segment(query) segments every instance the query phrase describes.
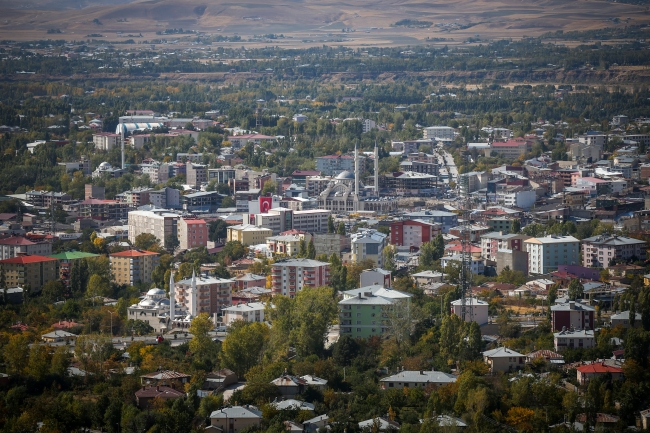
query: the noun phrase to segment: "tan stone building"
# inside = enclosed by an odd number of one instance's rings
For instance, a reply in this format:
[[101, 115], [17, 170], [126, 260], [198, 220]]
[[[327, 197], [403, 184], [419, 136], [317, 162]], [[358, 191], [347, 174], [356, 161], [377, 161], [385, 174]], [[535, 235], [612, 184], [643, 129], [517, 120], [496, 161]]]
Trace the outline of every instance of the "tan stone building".
[[227, 228], [227, 241], [238, 241], [245, 245], [250, 245], [265, 244], [267, 238], [273, 236], [273, 231], [270, 229], [249, 224], [240, 224], [242, 225], [231, 226]]
[[135, 285], [138, 281], [147, 284], [152, 282], [151, 275], [154, 269], [159, 263], [159, 254], [147, 251], [131, 250], [127, 250], [118, 253], [114, 253], [109, 255], [111, 267], [111, 271], [113, 275], [113, 281], [118, 284]]

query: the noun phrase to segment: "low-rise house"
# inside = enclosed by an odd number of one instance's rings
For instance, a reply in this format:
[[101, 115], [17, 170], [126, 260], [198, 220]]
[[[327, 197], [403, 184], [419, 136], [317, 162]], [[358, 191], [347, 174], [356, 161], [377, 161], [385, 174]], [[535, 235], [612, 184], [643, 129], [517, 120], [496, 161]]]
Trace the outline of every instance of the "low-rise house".
[[[465, 321], [469, 322], [476, 321], [480, 326], [488, 323], [488, 312], [489, 306], [488, 302], [471, 297], [473, 298], [465, 298]], [[462, 299], [451, 302], [451, 312], [457, 316], [462, 317]]]
[[400, 430], [400, 424], [396, 422], [386, 418], [382, 417], [376, 417], [378, 418], [369, 419], [358, 423], [359, 429], [368, 429], [373, 432], [378, 431], [383, 431]]
[[302, 394], [308, 386], [307, 381], [301, 378], [290, 375], [285, 372], [282, 376], [279, 377], [270, 382], [277, 386], [282, 396], [286, 398], [292, 398], [299, 394]]
[[228, 369], [222, 369], [222, 370], [211, 372], [207, 374], [203, 385], [201, 390], [208, 390], [217, 393], [221, 391], [230, 385], [238, 382], [238, 378], [237, 374], [232, 371]]
[[172, 386], [179, 389], [183, 389], [184, 384], [189, 382], [191, 375], [169, 370], [160, 370], [158, 371], [142, 375], [141, 376], [141, 384], [165, 386]]
[[563, 330], [554, 334], [554, 346], [556, 351], [561, 351], [570, 348], [581, 348], [588, 349], [595, 346], [594, 330]]
[[561, 354], [548, 350], [544, 349], [542, 350], [538, 350], [530, 353], [526, 355], [527, 362], [530, 363], [538, 359], [544, 359], [548, 363], [553, 364], [557, 364], [559, 365], [564, 364], [564, 358]]
[[328, 381], [325, 379], [321, 378], [311, 375], [306, 375], [299, 377], [302, 379], [306, 381], [307, 385], [315, 388], [321, 391], [325, 391], [326, 390]]
[[206, 427], [206, 431], [224, 433], [237, 433], [245, 429], [253, 427], [261, 427], [262, 413], [255, 406], [237, 406], [227, 407], [214, 411], [210, 415], [210, 426]]
[[49, 333], [43, 334], [41, 338], [44, 342], [49, 343], [57, 343], [64, 342], [68, 344], [75, 341], [78, 335], [65, 331], [61, 330], [56, 330]]
[[526, 356], [511, 349], [504, 347], [501, 347], [483, 352], [483, 358], [485, 363], [489, 366], [490, 372], [494, 373], [497, 372], [505, 372], [522, 369], [524, 367]]
[[[610, 319], [610, 323], [611, 327], [620, 326], [625, 327], [623, 328], [628, 328], [632, 326], [630, 319], [630, 310], [612, 315]], [[634, 327], [641, 327], [642, 325], [641, 318], [642, 320], [642, 313], [635, 313]]]
[[184, 392], [178, 390], [167, 386], [146, 386], [136, 392], [135, 394], [137, 406], [141, 409], [152, 409], [155, 405], [156, 399], [164, 401], [172, 399], [176, 399], [185, 396]]
[[456, 382], [456, 376], [446, 373], [438, 371], [402, 371], [389, 377], [381, 378], [380, 383], [381, 389], [400, 388], [425, 388], [431, 385], [437, 388], [437, 387]]
[[306, 402], [298, 400], [292, 399], [285, 399], [287, 400], [275, 401], [270, 404], [276, 409], [279, 410], [298, 410], [302, 411], [304, 410], [308, 411], [312, 411], [316, 408], [313, 404]]
[[445, 274], [435, 271], [428, 270], [420, 272], [412, 274], [411, 275], [418, 287], [432, 283], [439, 283], [444, 281]]
[[612, 376], [612, 380], [621, 380], [625, 377], [622, 368], [605, 364], [604, 361], [581, 366], [576, 369], [578, 382], [582, 385], [586, 385], [589, 381], [608, 374]]

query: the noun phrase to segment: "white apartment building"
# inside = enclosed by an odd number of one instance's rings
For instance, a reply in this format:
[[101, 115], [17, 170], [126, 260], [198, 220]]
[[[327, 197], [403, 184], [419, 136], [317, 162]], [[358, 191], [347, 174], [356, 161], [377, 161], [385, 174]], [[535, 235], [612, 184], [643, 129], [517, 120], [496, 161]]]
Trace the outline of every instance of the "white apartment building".
[[239, 304], [225, 308], [223, 308], [223, 321], [226, 326], [230, 326], [234, 322], [238, 320], [249, 322], [263, 322], [264, 320], [265, 303], [259, 302], [252, 302], [248, 303]]
[[156, 161], [145, 164], [140, 164], [140, 169], [142, 174], [145, 174], [149, 176], [152, 183], [155, 184], [159, 183], [159, 175], [160, 163]]
[[108, 151], [116, 147], [121, 146], [121, 139], [119, 134], [110, 133], [106, 132], [101, 132], [103, 133], [93, 134], [93, 141], [94, 145], [97, 150]]
[[557, 270], [559, 265], [576, 265], [580, 264], [580, 258], [579, 249], [580, 241], [572, 236], [559, 236], [554, 235], [538, 238], [531, 238], [524, 241], [525, 250], [528, 252], [528, 265], [529, 273], [534, 274], [545, 274]]
[[272, 230], [274, 236], [281, 232], [293, 229], [303, 231], [310, 233], [326, 233], [328, 220], [331, 210], [316, 209], [297, 211], [285, 208], [278, 207], [270, 210], [266, 213], [259, 213], [255, 215], [255, 225], [268, 228]]
[[455, 132], [454, 128], [446, 126], [434, 126], [430, 127], [424, 128], [424, 134], [423, 139], [434, 139], [453, 140], [455, 137]]
[[144, 233], [148, 233], [154, 235], [160, 242], [161, 246], [166, 247], [165, 242], [166, 237], [170, 235], [177, 236], [177, 226], [179, 215], [165, 210], [159, 211], [132, 211], [128, 213], [128, 227], [129, 241], [134, 243], [137, 236]]
[[526, 190], [508, 191], [507, 190], [502, 193], [497, 192], [497, 202], [503, 202], [504, 206], [509, 207], [516, 207], [524, 209], [530, 209], [535, 202], [537, 198], [536, 192], [531, 189]]
[[354, 263], [358, 263], [365, 259], [369, 259], [374, 261], [377, 267], [381, 268], [383, 265], [383, 250], [388, 242], [388, 236], [385, 234], [372, 229], [363, 229], [351, 235], [351, 258]]
[[370, 119], [364, 119], [360, 122], [362, 122], [362, 132], [365, 133], [369, 132], [373, 129], [377, 127], [376, 122]]

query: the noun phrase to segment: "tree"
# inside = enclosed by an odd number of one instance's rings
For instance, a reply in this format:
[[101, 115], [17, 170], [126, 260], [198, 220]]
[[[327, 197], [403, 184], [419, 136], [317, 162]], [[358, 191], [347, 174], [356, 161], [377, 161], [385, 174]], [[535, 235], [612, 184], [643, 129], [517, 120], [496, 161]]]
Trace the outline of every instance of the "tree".
[[90, 278], [88, 284], [87, 295], [89, 298], [93, 298], [97, 296], [101, 296], [106, 297], [112, 296], [112, 291], [109, 282], [105, 279], [99, 275], [94, 274]]
[[71, 360], [71, 355], [67, 346], [59, 346], [55, 351], [52, 356], [51, 363], [49, 367], [50, 374], [56, 375], [62, 377], [66, 375], [68, 367], [70, 366]]
[[395, 341], [398, 350], [402, 350], [404, 345], [410, 343], [410, 338], [414, 331], [416, 323], [423, 318], [421, 310], [409, 299], [396, 300], [389, 306], [382, 308], [382, 316], [385, 315], [385, 320], [388, 325], [388, 335]]
[[521, 231], [521, 224], [519, 219], [513, 219], [512, 221], [510, 233], [517, 234]]
[[444, 253], [444, 240], [441, 235], [437, 235], [432, 241], [421, 244], [420, 250], [419, 267], [423, 270], [429, 270], [433, 268], [436, 261], [442, 257]]
[[330, 214], [328, 217], [328, 233], [331, 234], [335, 233], [336, 229], [335, 228], [333, 216]]
[[338, 228], [337, 233], [340, 235], [345, 236], [346, 234], [345, 224], [342, 222], [340, 222], [338, 226]]
[[138, 249], [150, 251], [154, 252], [158, 252], [161, 250], [160, 243], [159, 239], [152, 234], [148, 233], [142, 233], [135, 238], [134, 246]]
[[278, 186], [277, 182], [269, 180], [265, 182], [261, 192], [259, 193], [263, 196], [265, 196], [270, 193], [271, 194], [275, 194], [277, 191]]
[[584, 292], [584, 288], [580, 280], [576, 278], [571, 281], [568, 287], [568, 294], [569, 300], [575, 301], [577, 299], [582, 299]]
[[26, 374], [32, 377], [37, 381], [43, 380], [50, 369], [51, 359], [48, 346], [37, 344], [33, 345], [29, 353], [29, 361], [26, 370]]
[[333, 349], [332, 355], [334, 360], [338, 365], [345, 366], [349, 366], [352, 362], [357, 356], [360, 348], [359, 345], [355, 339], [348, 335], [343, 335], [345, 336], [340, 337]]
[[70, 288], [73, 296], [78, 296], [86, 291], [88, 281], [89, 277], [88, 268], [88, 262], [84, 259], [74, 260], [71, 270], [70, 279]]
[[304, 237], [300, 239], [299, 244], [299, 250], [297, 256], [297, 257], [302, 258], [306, 257], [307, 253], [306, 247], [306, 243]]
[[389, 271], [395, 271], [396, 267], [395, 262], [395, 247], [392, 245], [387, 245], [383, 250], [384, 268]]
[[263, 351], [269, 340], [269, 329], [266, 324], [257, 322], [234, 321], [228, 330], [228, 334], [222, 344], [220, 358], [223, 366], [232, 370], [240, 377], [244, 377], [250, 368], [256, 365], [260, 362]]
[[307, 249], [307, 258], [310, 259], [315, 259], [316, 255], [315, 245], [314, 244], [313, 240], [312, 238], [309, 242]]
[[459, 354], [459, 343], [462, 338], [463, 323], [460, 317], [454, 314], [452, 314], [443, 318], [440, 328], [440, 333], [439, 344], [441, 352], [441, 356], [447, 361], [452, 361], [456, 360]]
[[236, 207], [236, 203], [234, 199], [231, 196], [227, 196], [223, 198], [219, 207], [220, 208], [231, 208]]
[[508, 411], [506, 418], [506, 422], [510, 425], [514, 426], [517, 430], [526, 432], [533, 431], [533, 427], [532, 423], [534, 418], [535, 412], [531, 409], [526, 408], [522, 407], [511, 407]]
[[166, 235], [165, 240], [164, 240], [167, 252], [171, 255], [173, 255], [176, 249], [179, 247], [180, 243], [178, 239], [178, 237], [173, 234]]
[[11, 335], [8, 342], [3, 349], [3, 357], [9, 374], [16, 375], [22, 374], [27, 365], [29, 353], [30, 351], [28, 338], [22, 334]]
[[52, 303], [61, 300], [64, 296], [65, 290], [65, 286], [61, 281], [57, 280], [51, 280], [46, 282], [43, 286], [41, 293], [42, 297], [48, 302]]
[[205, 313], [202, 313], [192, 320], [189, 331], [193, 336], [189, 343], [190, 350], [198, 356], [202, 358], [212, 353], [215, 353], [217, 348], [216, 344], [208, 333], [214, 329], [214, 325], [209, 315]]

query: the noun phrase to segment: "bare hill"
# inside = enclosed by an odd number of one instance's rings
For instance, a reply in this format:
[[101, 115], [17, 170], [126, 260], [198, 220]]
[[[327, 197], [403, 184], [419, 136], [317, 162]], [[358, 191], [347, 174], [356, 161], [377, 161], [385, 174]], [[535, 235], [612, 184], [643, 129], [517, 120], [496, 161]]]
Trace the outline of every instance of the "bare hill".
[[[173, 28], [210, 32], [221, 32], [225, 35], [238, 34], [244, 38], [257, 34], [280, 33], [304, 40], [340, 34], [346, 28], [355, 30], [352, 38], [374, 45], [424, 42], [427, 38], [462, 38], [479, 34], [482, 38], [530, 36], [557, 30], [583, 30], [650, 22], [648, 6], [596, 0], [375, 0], [340, 1], [336, 0], [224, 0], [217, 1], [195, 0], [27, 0], [19, 2], [0, 0], [0, 38], [43, 38], [47, 29], [59, 29], [63, 33], [56, 38], [80, 39], [89, 34], [99, 34], [110, 38], [119, 33], [143, 33], [143, 37], [151, 37], [158, 31]], [[393, 26], [399, 20], [410, 20], [416, 24], [411, 26]]]

